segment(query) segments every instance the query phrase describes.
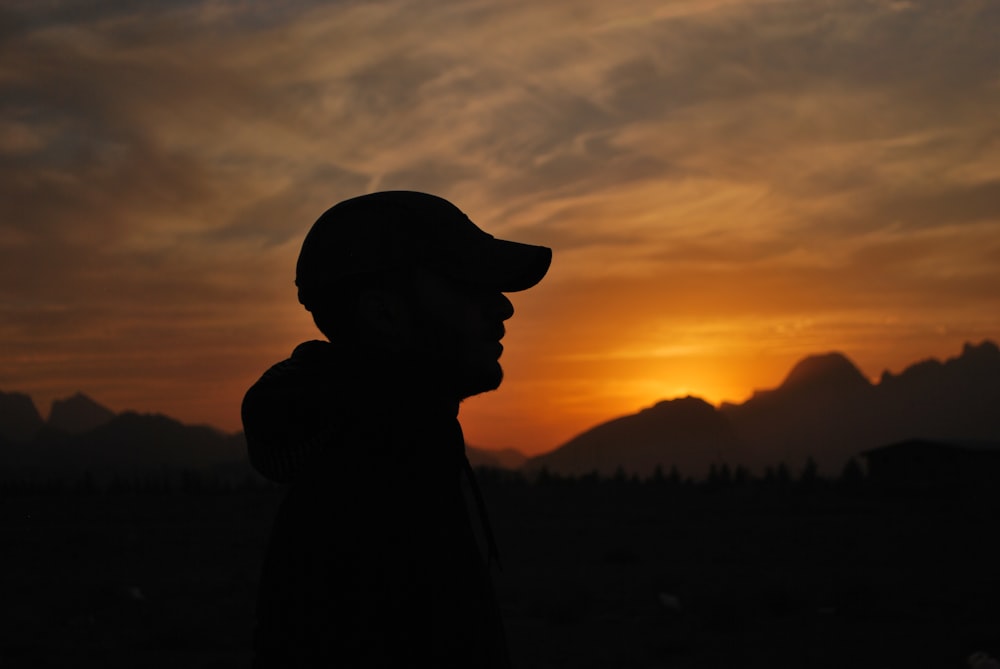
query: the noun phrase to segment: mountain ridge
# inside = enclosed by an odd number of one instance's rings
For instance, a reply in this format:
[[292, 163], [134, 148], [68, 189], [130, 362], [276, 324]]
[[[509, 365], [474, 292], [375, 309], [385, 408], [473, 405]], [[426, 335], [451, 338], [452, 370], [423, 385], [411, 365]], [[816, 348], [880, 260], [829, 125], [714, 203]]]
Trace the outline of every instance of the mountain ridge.
[[[1000, 440], [1000, 346], [987, 339], [978, 344], [966, 343], [960, 355], [942, 361], [931, 359], [917, 361], [896, 375], [885, 370], [877, 384], [869, 381], [843, 352], [812, 354], [797, 362], [776, 388], [757, 391], [742, 404], [724, 403], [717, 407], [693, 396], [662, 400], [633, 414], [612, 418], [589, 428], [550, 452], [529, 458], [514, 449], [494, 450], [468, 447], [469, 460], [477, 465], [535, 470], [545, 467], [557, 473], [582, 474], [597, 471], [609, 475], [621, 467], [628, 472], [648, 476], [658, 465], [665, 469], [676, 466], [687, 475], [702, 476], [712, 464], [744, 465], [756, 470], [782, 462], [795, 467], [811, 457], [829, 474], [862, 451], [897, 440], [917, 438]], [[0, 467], [41, 466], [54, 462], [79, 468], [98, 461], [104, 466], [209, 466], [225, 461], [246, 461], [245, 439], [241, 433], [229, 434], [211, 427], [187, 425], [161, 414], [115, 413], [82, 393], [54, 402], [48, 420], [42, 419], [30, 395], [0, 391]]]
[[[811, 457], [824, 473], [835, 474], [859, 452], [895, 441], [915, 438], [1000, 440], [1000, 348], [989, 339], [977, 344], [965, 343], [960, 355], [941, 362], [932, 359], [917, 362], [896, 375], [885, 371], [877, 385], [868, 380], [845, 354], [837, 352], [812, 355], [800, 360], [776, 388], [757, 391], [742, 404], [724, 403], [713, 410], [730, 422], [734, 434], [712, 439], [712, 434], [692, 435], [666, 416], [651, 424], [646, 416], [663, 402], [633, 414], [614, 418], [584, 431], [550, 452], [530, 458], [525, 467], [530, 471], [545, 468], [558, 474], [613, 473], [608, 464], [612, 461], [631, 474], [651, 475], [651, 461], [665, 469], [676, 466], [687, 475], [702, 476], [721, 460], [758, 471], [781, 462], [800, 468]], [[660, 443], [659, 451], [651, 457], [649, 443]], [[707, 443], [712, 448], [698, 450], [699, 443]]]
[[[242, 432], [228, 433], [207, 425], [190, 425], [160, 413], [143, 413], [127, 410], [117, 414], [80, 391], [69, 397], [54, 400], [47, 420], [43, 420], [30, 396], [23, 393], [7, 393], [0, 391], [0, 468], [27, 473], [69, 475], [84, 473], [130, 473], [168, 468], [210, 468], [236, 464], [248, 466], [245, 437]], [[467, 453], [472, 465], [518, 469], [527, 458], [515, 449], [484, 449], [468, 446]]]
[[80, 391], [67, 398], [53, 400], [46, 424], [50, 427], [68, 433], [79, 434], [92, 430], [111, 421], [116, 415], [113, 411], [102, 405]]

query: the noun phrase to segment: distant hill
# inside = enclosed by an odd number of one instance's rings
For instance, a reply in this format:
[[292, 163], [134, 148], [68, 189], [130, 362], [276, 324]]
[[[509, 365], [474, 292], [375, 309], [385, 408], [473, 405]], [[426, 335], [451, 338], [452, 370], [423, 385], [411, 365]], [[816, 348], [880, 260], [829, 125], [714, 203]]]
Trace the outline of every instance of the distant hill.
[[[544, 467], [556, 473], [579, 474], [597, 471], [609, 476], [619, 468], [647, 477], [659, 465], [665, 470], [675, 466], [685, 475], [701, 478], [713, 463], [744, 465], [758, 472], [782, 462], [797, 470], [811, 456], [825, 474], [837, 474], [848, 460], [864, 450], [911, 439], [1000, 441], [1000, 348], [989, 340], [976, 345], [966, 343], [960, 355], [945, 361], [927, 360], [914, 364], [897, 375], [885, 371], [877, 385], [870, 382], [845, 355], [835, 352], [810, 356], [797, 363], [778, 387], [757, 392], [747, 402], [714, 407], [696, 396], [667, 400], [631, 415], [616, 418], [589, 429], [549, 453], [528, 459], [513, 449], [498, 451], [468, 448], [469, 460], [474, 464], [536, 471]], [[48, 422], [43, 420], [29, 395], [0, 391], [0, 469], [18, 472], [133, 472], [168, 467], [219, 467], [232, 462], [248, 469], [244, 435], [225, 434], [207, 426], [190, 426], [160, 414], [114, 413], [82, 394], [54, 402]]]
[[978, 345], [966, 344], [961, 355], [943, 362], [927, 359], [895, 375], [885, 372], [878, 384], [872, 384], [844, 354], [835, 352], [811, 356], [797, 363], [777, 388], [759, 391], [743, 404], [724, 404], [717, 409], [695, 397], [663, 402], [635, 414], [614, 419], [584, 432], [553, 451], [530, 459], [525, 466], [529, 471], [545, 467], [556, 473], [574, 474], [597, 471], [610, 476], [620, 465], [629, 473], [649, 475], [658, 463], [666, 470], [675, 465], [684, 474], [702, 478], [712, 463], [722, 461], [759, 470], [783, 462], [797, 469], [811, 456], [825, 474], [837, 474], [850, 458], [867, 449], [912, 438], [1000, 440], [1000, 350], [994, 342], [985, 341]]
[[245, 440], [242, 434], [226, 434], [208, 426], [190, 426], [161, 414], [142, 414], [130, 411], [117, 414], [81, 393], [53, 402], [49, 419], [43, 422], [29, 396], [16, 393], [0, 393], [0, 469], [29, 478], [75, 477], [87, 472], [99, 477], [183, 469], [225, 469], [240, 476], [251, 473], [247, 462]]
[[46, 463], [57, 463], [66, 468], [83, 469], [133, 471], [165, 467], [184, 468], [202, 468], [245, 459], [245, 443], [241, 435], [228, 435], [206, 426], [190, 426], [160, 414], [141, 414], [133, 412], [125, 412], [114, 417], [106, 423], [81, 434], [62, 434], [52, 431], [34, 444], [36, 458]]
[[[81, 393], [53, 402], [49, 420], [43, 421], [30, 397], [20, 393], [0, 393], [0, 467], [22, 472], [74, 475], [87, 471], [94, 473], [131, 473], [169, 468], [213, 468], [246, 461], [246, 443], [243, 433], [225, 434], [208, 426], [189, 426], [164, 415], [127, 412], [118, 415]], [[487, 466], [516, 470], [524, 464], [526, 457], [515, 449], [492, 450], [469, 447], [466, 452], [473, 466]]]
[[467, 446], [465, 451], [472, 467], [489, 467], [516, 470], [522, 467], [527, 459], [525, 455], [516, 449], [511, 448], [495, 450]]
[[847, 357], [839, 352], [808, 357], [796, 364], [778, 388], [756, 393], [742, 405], [724, 404], [719, 411], [732, 421], [742, 443], [742, 455], [733, 462], [756, 469], [784, 462], [795, 467], [801, 466], [807, 457], [812, 457], [828, 473], [836, 473], [851, 457], [864, 448], [879, 445], [883, 432], [877, 390]]
[[79, 392], [68, 398], [53, 401], [49, 417], [46, 422], [47, 426], [57, 430], [73, 434], [81, 434], [106, 424], [115, 418], [115, 413], [82, 393]]
[[[566, 475], [580, 475], [595, 471], [610, 475], [621, 466], [626, 472], [651, 473], [659, 463], [669, 467], [676, 464], [681, 471], [688, 472], [702, 469], [702, 464], [713, 461], [730, 462], [740, 453], [739, 441], [729, 419], [705, 401], [693, 396], [659, 403], [636, 414], [615, 419], [592, 428], [552, 452], [532, 458], [525, 464], [528, 469], [545, 468]], [[665, 454], [670, 454], [669, 461], [664, 458]]]
[[[168, 469], [213, 469], [247, 463], [245, 438], [242, 433], [226, 434], [207, 426], [190, 426], [161, 414], [142, 414], [129, 411], [117, 414], [82, 393], [54, 401], [48, 421], [43, 421], [31, 398], [25, 394], [0, 392], [0, 469], [33, 476], [77, 476], [88, 471], [96, 475], [131, 474]], [[488, 466], [516, 470], [524, 464], [526, 457], [515, 449], [492, 450], [469, 447], [467, 453], [472, 466]]]
[[21, 393], [0, 391], [0, 440], [8, 442], [19, 443], [31, 440], [38, 432], [42, 428], [43, 420], [30, 396]]

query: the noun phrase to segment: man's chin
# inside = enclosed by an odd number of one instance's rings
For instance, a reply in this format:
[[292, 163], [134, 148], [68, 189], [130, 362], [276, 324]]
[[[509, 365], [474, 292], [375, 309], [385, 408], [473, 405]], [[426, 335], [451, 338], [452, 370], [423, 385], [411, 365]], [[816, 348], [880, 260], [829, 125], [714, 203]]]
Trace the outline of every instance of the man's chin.
[[460, 393], [462, 399], [498, 389], [502, 382], [503, 378], [503, 372], [499, 363], [495, 363], [495, 367], [491, 370], [484, 370], [479, 374], [466, 380]]

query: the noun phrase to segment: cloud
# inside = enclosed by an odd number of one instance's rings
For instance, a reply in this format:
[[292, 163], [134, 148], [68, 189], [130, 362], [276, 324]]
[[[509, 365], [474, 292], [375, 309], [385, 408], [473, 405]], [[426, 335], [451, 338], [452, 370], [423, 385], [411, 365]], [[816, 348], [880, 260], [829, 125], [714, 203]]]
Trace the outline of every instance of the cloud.
[[[572, 329], [574, 342], [541, 341], [567, 355], [590, 355], [602, 347], [629, 351], [628, 330], [658, 332], [665, 313], [677, 324], [732, 319], [731, 337], [755, 331], [751, 321], [817, 323], [847, 340], [857, 331], [833, 326], [892, 312], [905, 324], [957, 318], [979, 333], [1000, 323], [971, 314], [996, 313], [1000, 164], [997, 160], [1000, 54], [995, 45], [1000, 6], [978, 1], [652, 1], [423, 2], [159, 2], [60, 2], [3, 9], [0, 33], [0, 318], [10, 354], [64, 362], [78, 355], [80, 387], [117, 351], [136, 361], [169, 347], [201, 360], [236, 337], [286, 347], [303, 321], [288, 289], [299, 238], [321, 211], [340, 199], [375, 188], [422, 188], [450, 197], [491, 233], [552, 246], [557, 254], [537, 311], [531, 296], [519, 297], [539, 322], [523, 325], [532, 331]], [[249, 346], [219, 374], [265, 361], [260, 347]], [[0, 383], [32, 383], [28, 371]]]

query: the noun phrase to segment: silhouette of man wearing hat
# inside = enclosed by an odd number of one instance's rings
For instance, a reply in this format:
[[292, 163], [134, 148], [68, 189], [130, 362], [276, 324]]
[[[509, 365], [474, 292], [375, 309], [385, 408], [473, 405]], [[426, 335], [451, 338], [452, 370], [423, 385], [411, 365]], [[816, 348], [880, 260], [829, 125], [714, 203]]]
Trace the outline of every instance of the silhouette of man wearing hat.
[[[528, 289], [544, 278], [552, 256], [549, 248], [496, 239], [481, 230], [449, 201], [424, 193], [397, 191], [366, 195], [335, 204], [316, 221], [304, 240], [295, 272], [299, 298], [327, 340], [301, 343], [289, 358], [271, 367], [247, 393], [241, 408], [251, 462], [263, 475], [288, 487], [274, 524], [260, 583], [254, 644], [255, 667], [509, 667], [507, 651], [489, 569], [497, 550], [468, 460], [457, 415], [462, 399], [500, 386], [502, 339], [513, 308], [504, 293]], [[476, 503], [468, 505], [462, 491], [463, 476], [471, 485]]]

